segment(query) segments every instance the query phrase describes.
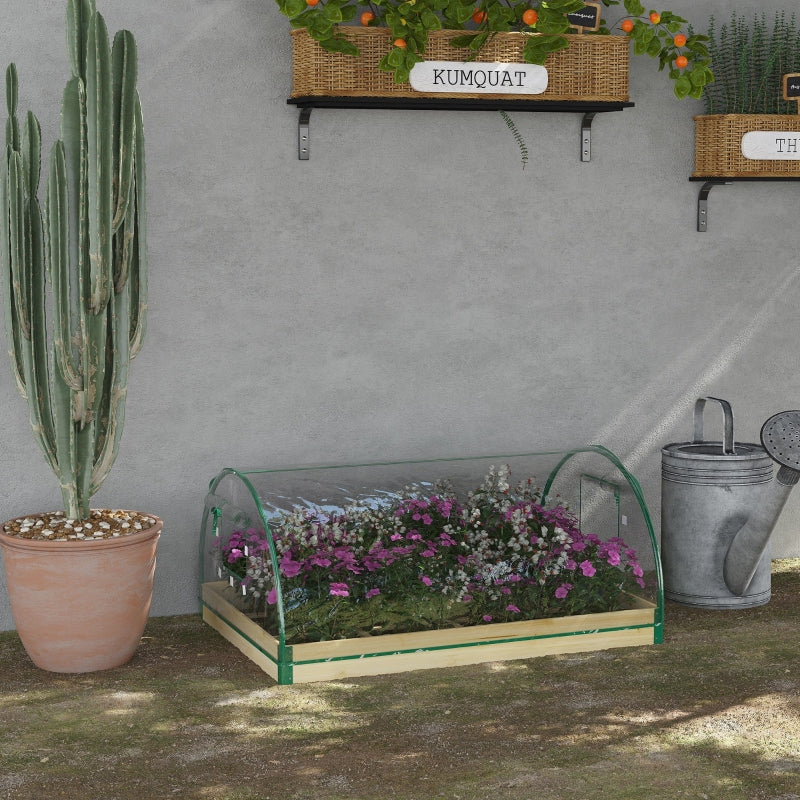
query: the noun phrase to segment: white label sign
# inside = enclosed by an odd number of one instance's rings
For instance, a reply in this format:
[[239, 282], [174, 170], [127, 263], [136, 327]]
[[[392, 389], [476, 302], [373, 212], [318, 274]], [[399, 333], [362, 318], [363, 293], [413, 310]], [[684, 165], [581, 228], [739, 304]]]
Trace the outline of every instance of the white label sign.
[[541, 94], [546, 90], [548, 83], [548, 72], [542, 65], [512, 63], [426, 61], [415, 64], [410, 73], [410, 84], [414, 90], [422, 92], [505, 94]]
[[745, 134], [742, 139], [741, 150], [744, 157], [749, 159], [770, 160], [800, 160], [800, 130], [788, 132], [774, 131], [752, 131]]

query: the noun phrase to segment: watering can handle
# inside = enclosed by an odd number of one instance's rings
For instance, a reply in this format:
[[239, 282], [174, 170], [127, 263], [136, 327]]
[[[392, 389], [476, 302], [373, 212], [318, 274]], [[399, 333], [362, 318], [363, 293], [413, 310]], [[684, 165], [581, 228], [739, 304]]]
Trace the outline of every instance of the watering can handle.
[[723, 454], [730, 455], [735, 454], [733, 427], [733, 414], [731, 404], [725, 400], [711, 396], [697, 399], [694, 408], [694, 431], [693, 442], [699, 443], [704, 441], [703, 430], [703, 414], [705, 406], [707, 400], [712, 400], [717, 402], [722, 406], [724, 420], [723, 435]]

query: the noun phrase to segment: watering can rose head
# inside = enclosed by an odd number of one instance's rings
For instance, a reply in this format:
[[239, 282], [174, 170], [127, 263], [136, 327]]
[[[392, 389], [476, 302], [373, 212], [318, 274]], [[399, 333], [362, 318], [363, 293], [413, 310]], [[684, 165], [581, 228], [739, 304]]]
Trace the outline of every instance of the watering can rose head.
[[[465, 30], [465, 34], [453, 40], [452, 45], [463, 49], [465, 60], [472, 60], [491, 36], [499, 32], [518, 31], [528, 36], [524, 49], [524, 58], [527, 63], [544, 64], [549, 53], [569, 47], [569, 41], [564, 35], [578, 30], [589, 33], [625, 35], [632, 40], [635, 54], [648, 55], [659, 60], [659, 70], [667, 68], [677, 96], [699, 98], [705, 85], [713, 80], [706, 44], [708, 37], [685, 30], [688, 21], [669, 11], [647, 12], [640, 0], [604, 0], [589, 4], [581, 0], [465, 0], [444, 4], [436, 0], [375, 0], [369, 4], [355, 0], [277, 0], [280, 9], [295, 28], [305, 28], [324, 50], [358, 56], [360, 51], [342, 32], [340, 24], [357, 20], [364, 26], [389, 28], [391, 48], [381, 60], [380, 69], [394, 73], [396, 83], [407, 83], [413, 65], [422, 61], [430, 31], [442, 29]], [[609, 28], [600, 16], [602, 9], [623, 5], [625, 14]]]

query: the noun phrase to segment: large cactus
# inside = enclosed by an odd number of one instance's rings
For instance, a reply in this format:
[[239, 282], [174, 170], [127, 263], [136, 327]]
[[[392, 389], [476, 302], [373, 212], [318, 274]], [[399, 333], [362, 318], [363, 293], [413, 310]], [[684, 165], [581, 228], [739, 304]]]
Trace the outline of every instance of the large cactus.
[[[129, 31], [118, 31], [110, 48], [106, 25], [93, 0], [67, 0], [67, 43], [72, 75], [63, 93], [60, 136], [51, 149], [42, 215], [38, 194], [41, 159], [40, 125], [35, 115], [28, 111], [21, 132], [17, 112], [17, 73], [12, 63], [6, 73], [6, 151], [0, 167], [0, 259], [7, 340], [17, 385], [29, 406], [31, 426], [47, 460], [60, 481], [65, 511], [72, 518], [85, 519], [89, 514], [89, 501], [109, 472], [117, 454], [123, 424], [129, 362], [141, 346], [145, 329], [147, 278], [145, 223], [145, 165], [141, 105], [136, 87], [137, 63], [135, 40]], [[46, 303], [46, 275], [51, 285], [51, 304]]]

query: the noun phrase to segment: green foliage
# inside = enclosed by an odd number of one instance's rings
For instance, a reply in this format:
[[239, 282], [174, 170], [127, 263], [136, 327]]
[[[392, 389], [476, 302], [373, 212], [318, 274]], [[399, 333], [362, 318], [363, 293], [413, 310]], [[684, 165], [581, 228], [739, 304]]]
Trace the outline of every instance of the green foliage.
[[704, 88], [703, 96], [708, 114], [756, 113], [769, 114], [794, 114], [797, 110], [796, 102], [783, 99], [782, 78], [783, 74], [800, 72], [800, 31], [793, 13], [789, 19], [784, 11], [776, 13], [772, 29], [768, 26], [765, 14], [754, 15], [751, 23], [734, 12], [729, 23], [717, 29], [715, 18], [711, 18], [709, 27], [710, 51], [716, 77], [716, 82]]
[[[523, 54], [526, 63], [544, 64], [548, 54], [569, 47], [569, 40], [564, 36], [572, 31], [567, 15], [581, 10], [585, 4], [583, 0], [370, 0], [276, 0], [282, 13], [289, 18], [293, 27], [303, 28], [327, 50], [357, 56], [359, 50], [341, 34], [338, 24], [358, 18], [364, 10], [373, 13], [369, 25], [388, 28], [395, 43], [380, 63], [380, 69], [393, 73], [395, 83], [407, 83], [412, 67], [423, 59], [429, 31], [443, 28], [471, 31], [453, 40], [454, 46], [465, 49], [464, 60], [474, 59], [489, 38], [499, 32], [519, 31], [528, 36]], [[704, 86], [713, 80], [705, 36], [691, 35], [683, 46], [675, 45], [674, 38], [688, 21], [671, 12], [647, 11], [640, 0], [624, 0], [623, 5], [633, 25], [631, 30], [620, 31], [633, 40], [635, 54], [659, 59], [659, 71], [669, 67], [668, 73], [678, 97], [700, 97]], [[529, 26], [522, 17], [528, 9], [536, 11], [537, 20]], [[676, 67], [674, 63], [679, 55], [688, 59], [685, 67]], [[620, 0], [601, 0], [605, 8], [620, 5]], [[604, 21], [597, 33], [604, 35], [613, 33]], [[651, 22], [653, 14], [661, 18]]]
[[521, 159], [523, 170], [529, 159], [529, 154], [526, 142], [512, 118], [504, 110], [500, 110], [499, 112], [513, 136], [519, 148]]
[[[67, 0], [67, 49], [72, 73], [62, 96], [61, 137], [51, 148], [43, 214], [38, 196], [41, 160], [41, 138], [38, 120], [28, 111], [21, 134], [17, 117], [18, 83], [14, 63], [6, 72], [6, 148], [0, 167], [0, 263], [7, 341], [18, 389], [28, 402], [32, 429], [46, 459], [60, 481], [65, 511], [70, 517], [84, 519], [89, 516], [89, 500], [106, 477], [116, 457], [123, 423], [129, 361], [141, 348], [145, 327], [147, 287], [144, 148], [141, 106], [136, 88], [137, 62], [135, 38], [127, 31], [118, 32], [111, 48], [105, 23], [92, 0]], [[52, 289], [52, 321], [47, 320], [46, 275]]]

